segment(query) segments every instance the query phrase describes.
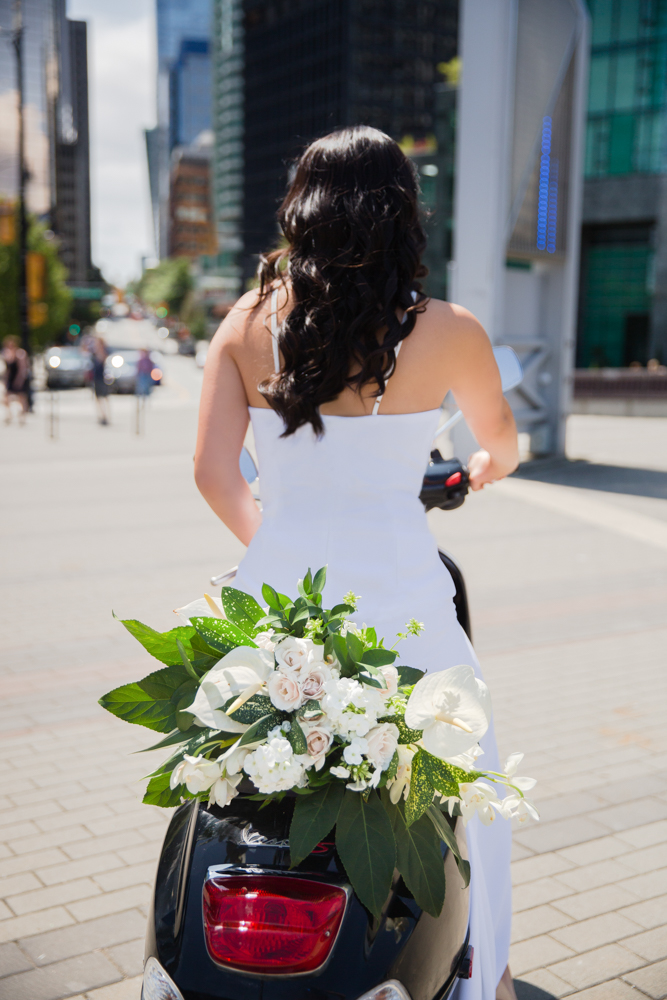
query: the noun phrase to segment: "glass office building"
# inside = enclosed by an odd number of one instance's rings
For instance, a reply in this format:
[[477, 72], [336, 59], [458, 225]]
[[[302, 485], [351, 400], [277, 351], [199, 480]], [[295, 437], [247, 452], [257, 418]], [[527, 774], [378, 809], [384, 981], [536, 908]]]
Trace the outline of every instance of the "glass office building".
[[578, 367], [625, 366], [634, 363], [645, 364], [651, 356], [667, 361], [667, 205], [662, 192], [667, 169], [667, 0], [589, 0], [592, 22], [584, 201], [579, 326], [577, 361]]

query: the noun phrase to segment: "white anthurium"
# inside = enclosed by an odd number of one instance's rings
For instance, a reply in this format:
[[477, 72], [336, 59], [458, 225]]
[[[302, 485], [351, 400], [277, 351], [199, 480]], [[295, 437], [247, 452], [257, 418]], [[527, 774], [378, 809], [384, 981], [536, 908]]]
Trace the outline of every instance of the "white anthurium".
[[443, 760], [471, 752], [489, 727], [491, 707], [486, 685], [475, 676], [473, 668], [467, 665], [458, 665], [443, 671], [426, 675], [417, 682], [409, 699], [405, 713], [405, 724], [414, 730], [423, 730], [422, 743], [428, 752]]
[[[248, 726], [236, 721], [233, 717], [233, 710], [260, 690], [272, 671], [272, 654], [265, 650], [246, 646], [239, 646], [232, 650], [217, 663], [202, 679], [194, 701], [186, 710], [194, 715], [196, 721], [199, 725], [226, 732], [245, 732]], [[229, 714], [222, 710], [231, 697], [236, 697], [235, 703], [231, 705]]]
[[[191, 625], [191, 618], [200, 617], [216, 617], [225, 618], [221, 598], [206, 596], [196, 600], [174, 611], [185, 625]], [[214, 612], [211, 601], [217, 610], [217, 613]]]

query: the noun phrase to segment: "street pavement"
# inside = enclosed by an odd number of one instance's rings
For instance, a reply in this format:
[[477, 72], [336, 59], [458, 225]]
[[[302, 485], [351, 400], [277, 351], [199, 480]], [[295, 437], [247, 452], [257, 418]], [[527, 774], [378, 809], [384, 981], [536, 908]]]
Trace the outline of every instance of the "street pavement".
[[[51, 437], [49, 394], [41, 394], [28, 427], [0, 427], [2, 525], [0, 687], [0, 1000], [139, 1000], [145, 923], [155, 863], [169, 814], [141, 804], [142, 777], [154, 767], [155, 754], [131, 755], [154, 741], [149, 731], [114, 720], [95, 704], [102, 692], [149, 672], [152, 661], [111, 615], [137, 618], [163, 631], [177, 623], [171, 610], [202, 594], [211, 576], [237, 563], [244, 549], [213, 516], [193, 485], [192, 461], [201, 375], [190, 358], [167, 356], [165, 382], [149, 401], [143, 433], [136, 434], [134, 398], [112, 397], [112, 426], [98, 427], [89, 390], [60, 393], [55, 437]], [[429, 514], [435, 537], [459, 560], [468, 582], [475, 642], [493, 696], [501, 754], [524, 750], [523, 772], [536, 777], [541, 823], [515, 830], [513, 968], [521, 1000], [569, 996], [594, 1000], [667, 997], [667, 735], [664, 724], [667, 644], [667, 419], [579, 416], [569, 419], [569, 461], [533, 463], [511, 479], [470, 497], [459, 511]], [[124, 321], [113, 325], [109, 342], [141, 343], [150, 329]]]

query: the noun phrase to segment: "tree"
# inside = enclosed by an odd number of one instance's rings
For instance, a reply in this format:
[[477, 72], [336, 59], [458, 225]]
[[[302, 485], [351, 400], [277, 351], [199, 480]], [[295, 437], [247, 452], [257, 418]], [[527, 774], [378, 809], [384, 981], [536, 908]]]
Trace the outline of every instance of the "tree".
[[141, 299], [149, 305], [154, 307], [165, 305], [168, 309], [170, 314], [177, 315], [181, 312], [188, 297], [194, 288], [194, 281], [190, 269], [190, 263], [187, 258], [180, 257], [161, 260], [155, 268], [151, 268], [145, 271], [137, 287], [137, 293]]
[[[30, 216], [28, 222], [27, 252], [43, 258], [40, 268], [39, 287], [39, 300], [31, 310], [31, 341], [33, 350], [39, 350], [51, 342], [68, 323], [72, 304], [72, 295], [66, 284], [67, 271], [58, 256], [56, 239], [46, 239], [46, 226]], [[18, 282], [19, 260], [18, 244], [15, 240], [10, 243], [0, 243], [0, 340], [9, 335], [20, 337]]]

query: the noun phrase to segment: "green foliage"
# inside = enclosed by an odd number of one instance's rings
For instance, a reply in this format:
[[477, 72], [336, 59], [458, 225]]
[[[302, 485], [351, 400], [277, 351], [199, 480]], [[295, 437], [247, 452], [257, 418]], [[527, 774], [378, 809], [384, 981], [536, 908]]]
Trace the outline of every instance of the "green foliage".
[[455, 859], [460, 874], [461, 874], [465, 887], [469, 886], [470, 878], [470, 865], [468, 861], [462, 858], [456, 837], [447, 817], [446, 818], [435, 805], [429, 807], [427, 814], [428, 818], [433, 824], [440, 837], [450, 849]]
[[280, 716], [272, 713], [263, 716], [256, 720], [242, 736], [240, 740], [239, 746], [243, 747], [264, 740], [271, 729], [272, 729], [282, 721]]
[[345, 789], [341, 782], [330, 782], [311, 796], [297, 798], [289, 834], [291, 867], [299, 865], [330, 832], [336, 824]]
[[398, 666], [397, 669], [399, 677], [399, 686], [414, 685], [425, 675], [425, 672], [409, 666]]
[[186, 656], [192, 661], [197, 659], [197, 651], [193, 650], [192, 639], [197, 633], [192, 626], [179, 626], [165, 633], [160, 633], [137, 620], [121, 620], [121, 624], [140, 642], [149, 653], [161, 662], [168, 666], [183, 665], [182, 656], [179, 646], [180, 643]]
[[149, 305], [155, 307], [165, 304], [171, 315], [179, 315], [182, 310], [188, 297], [194, 288], [194, 284], [189, 259], [182, 257], [163, 259], [155, 268], [146, 270], [137, 286], [137, 293], [142, 300]]
[[440, 848], [440, 838], [429, 818], [425, 814], [408, 826], [401, 805], [391, 806], [388, 794], [383, 792], [383, 802], [388, 810], [396, 843], [397, 857], [397, 867], [419, 906], [434, 917], [439, 916], [444, 902], [446, 885], [443, 859]]
[[166, 773], [152, 777], [148, 784], [147, 789], [142, 801], [147, 804], [155, 805], [167, 808], [179, 805], [182, 798], [194, 798], [184, 786], [177, 786], [173, 791], [170, 787], [170, 774]]
[[209, 617], [194, 617], [190, 619], [196, 631], [206, 644], [223, 656], [238, 646], [248, 646], [256, 648], [256, 644], [251, 637], [232, 623], [224, 619]]
[[292, 723], [290, 729], [286, 735], [294, 753], [297, 754], [306, 754], [308, 750], [305, 734], [299, 723], [295, 719]]
[[374, 916], [379, 917], [390, 889], [396, 860], [396, 847], [390, 819], [377, 793], [371, 790], [366, 802], [361, 794], [346, 790], [339, 811], [336, 829], [336, 844], [339, 855], [357, 895], [362, 902]]
[[[72, 304], [72, 295], [66, 284], [67, 272], [58, 255], [58, 243], [56, 239], [47, 240], [44, 235], [47, 227], [29, 215], [28, 220], [27, 251], [41, 254], [45, 259], [44, 300], [47, 307], [46, 320], [42, 325], [31, 330], [31, 343], [34, 351], [42, 349], [61, 333], [69, 321]], [[18, 242], [8, 245], [0, 243], [0, 342], [5, 336], [12, 335], [20, 339], [18, 286], [19, 258]]]
[[120, 686], [100, 698], [99, 704], [112, 714], [130, 723], [142, 725], [158, 732], [169, 733], [178, 726], [177, 717], [180, 703], [185, 700], [193, 701], [197, 688], [182, 665], [167, 667], [150, 674], [141, 681]]
[[256, 601], [250, 595], [231, 587], [222, 587], [221, 598], [224, 612], [228, 620], [239, 627], [246, 634], [253, 637], [262, 629], [256, 623], [264, 617], [264, 611]]
[[396, 725], [399, 731], [399, 744], [405, 745], [417, 742], [422, 736], [422, 731], [410, 729], [405, 723], [404, 717], [400, 715], [383, 716], [378, 721], [382, 723], [388, 722]]
[[405, 807], [406, 822], [411, 826], [423, 815], [433, 802], [434, 794], [434, 789], [424, 762], [424, 752], [420, 750], [413, 756], [411, 771], [410, 790]]

